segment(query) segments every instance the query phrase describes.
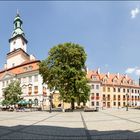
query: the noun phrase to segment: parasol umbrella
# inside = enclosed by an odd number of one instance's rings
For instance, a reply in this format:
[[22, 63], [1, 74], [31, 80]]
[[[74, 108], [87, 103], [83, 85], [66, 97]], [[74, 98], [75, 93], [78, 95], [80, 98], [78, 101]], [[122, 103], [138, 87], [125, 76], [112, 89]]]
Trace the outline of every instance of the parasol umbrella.
[[18, 103], [18, 104], [23, 105], [27, 105], [29, 103], [25, 100], [20, 100]]

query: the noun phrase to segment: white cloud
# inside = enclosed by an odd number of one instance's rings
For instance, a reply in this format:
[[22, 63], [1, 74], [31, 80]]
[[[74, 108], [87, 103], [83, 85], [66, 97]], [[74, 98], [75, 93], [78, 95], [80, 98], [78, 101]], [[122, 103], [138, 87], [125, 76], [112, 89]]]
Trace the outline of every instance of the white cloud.
[[136, 9], [132, 9], [131, 12], [131, 18], [135, 18], [140, 12], [139, 8], [134, 8]]
[[133, 68], [127, 68], [125, 72], [125, 73], [130, 74], [134, 74], [140, 76], [140, 68], [136, 67], [131, 67]]
[[136, 66], [135, 68], [127, 68], [125, 72], [126, 73], [130, 74], [134, 72], [136, 70]]
[[140, 69], [137, 69], [135, 73], [136, 75], [140, 76]]

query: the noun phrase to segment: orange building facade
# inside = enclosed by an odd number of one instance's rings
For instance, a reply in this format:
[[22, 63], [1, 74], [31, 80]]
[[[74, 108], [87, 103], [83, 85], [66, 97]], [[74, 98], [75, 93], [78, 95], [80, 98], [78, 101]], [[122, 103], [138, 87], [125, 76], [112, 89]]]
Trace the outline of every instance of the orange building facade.
[[89, 100], [87, 103], [88, 106], [91, 107], [110, 108], [117, 108], [129, 106], [133, 107], [134, 106], [140, 106], [140, 85], [135, 83], [129, 76], [125, 75], [118, 74], [114, 74], [106, 73], [108, 74], [102, 73], [101, 74], [99, 69], [96, 71], [89, 71], [87, 72], [87, 76], [89, 83], [89, 84], [91, 87], [90, 95]]

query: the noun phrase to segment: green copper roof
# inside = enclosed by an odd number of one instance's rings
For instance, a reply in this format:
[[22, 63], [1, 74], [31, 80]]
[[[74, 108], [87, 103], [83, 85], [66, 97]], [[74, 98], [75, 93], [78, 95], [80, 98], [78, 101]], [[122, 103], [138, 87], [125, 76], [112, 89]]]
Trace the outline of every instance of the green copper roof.
[[17, 14], [14, 20], [14, 31], [12, 33], [11, 39], [16, 37], [17, 36], [22, 35], [22, 37], [26, 40], [24, 32], [22, 28], [22, 23], [23, 23], [19, 15], [20, 14]]

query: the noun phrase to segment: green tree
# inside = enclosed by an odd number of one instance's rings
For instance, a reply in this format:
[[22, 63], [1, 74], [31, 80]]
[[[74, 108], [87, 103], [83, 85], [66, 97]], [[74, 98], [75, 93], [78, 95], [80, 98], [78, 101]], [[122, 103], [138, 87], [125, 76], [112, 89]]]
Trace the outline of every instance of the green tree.
[[15, 105], [20, 99], [20, 95], [22, 94], [22, 90], [20, 86], [20, 83], [17, 81], [13, 81], [4, 89], [3, 93], [4, 97], [4, 101], [3, 99], [2, 104], [7, 106], [10, 105]]
[[90, 87], [87, 85], [86, 73], [84, 69], [85, 67], [86, 58], [86, 54], [83, 48], [83, 47], [78, 44], [70, 43], [63, 43], [65, 44], [60, 44], [50, 49], [48, 58], [47, 58], [40, 63], [39, 66], [39, 71], [43, 78], [43, 82], [47, 84], [48, 84], [49, 88], [51, 89], [55, 87], [56, 87], [60, 94], [60, 98], [65, 102], [67, 102], [71, 103], [71, 108], [74, 109], [74, 102], [78, 102], [79, 105], [81, 101], [82, 102], [85, 103], [87, 100], [89, 96]]

